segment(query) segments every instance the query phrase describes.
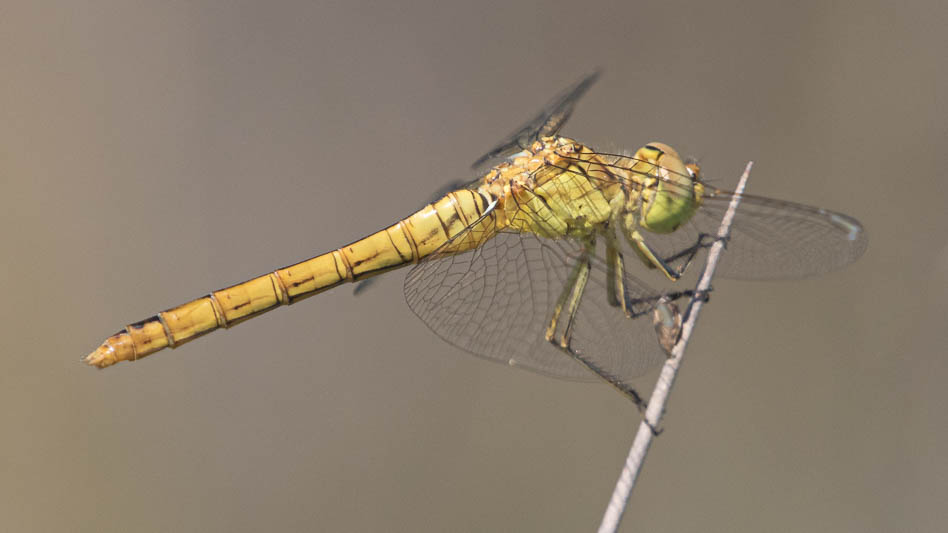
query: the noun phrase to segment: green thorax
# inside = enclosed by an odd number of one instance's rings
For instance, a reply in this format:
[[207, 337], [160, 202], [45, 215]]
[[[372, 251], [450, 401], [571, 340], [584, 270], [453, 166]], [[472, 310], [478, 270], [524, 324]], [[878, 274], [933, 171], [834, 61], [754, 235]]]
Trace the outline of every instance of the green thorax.
[[613, 218], [613, 207], [610, 201], [620, 193], [621, 186], [612, 173], [602, 165], [595, 152], [570, 139], [548, 137], [536, 142], [532, 147], [493, 169], [484, 179], [483, 185], [493, 196], [500, 199], [500, 206], [508, 227], [513, 230], [534, 233], [542, 237], [553, 238], [573, 237], [577, 238], [588, 237]]

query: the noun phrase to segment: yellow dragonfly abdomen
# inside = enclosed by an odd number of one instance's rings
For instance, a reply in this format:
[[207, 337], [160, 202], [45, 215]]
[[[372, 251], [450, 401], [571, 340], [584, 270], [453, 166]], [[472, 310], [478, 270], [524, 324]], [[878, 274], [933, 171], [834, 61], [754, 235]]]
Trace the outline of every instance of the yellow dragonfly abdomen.
[[[209, 294], [130, 325], [108, 338], [94, 351], [82, 360], [101, 369], [122, 361], [137, 360], [168, 347], [173, 348], [222, 327], [226, 328], [283, 305], [287, 305], [347, 282], [358, 281], [399, 267], [418, 262], [478, 220], [487, 211], [488, 199], [477, 191], [462, 189], [450, 193], [406, 218], [389, 227], [341, 248]], [[452, 243], [452, 252], [463, 252], [477, 245], [473, 238]], [[488, 217], [497, 216], [489, 212]]]

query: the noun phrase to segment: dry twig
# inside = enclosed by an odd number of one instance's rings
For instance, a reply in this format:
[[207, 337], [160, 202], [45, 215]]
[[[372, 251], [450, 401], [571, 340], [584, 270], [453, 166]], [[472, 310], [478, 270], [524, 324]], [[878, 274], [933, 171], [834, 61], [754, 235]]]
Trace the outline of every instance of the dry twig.
[[742, 194], [753, 163], [749, 161], [739, 182], [732, 200], [718, 230], [718, 239], [710, 249], [705, 267], [686, 312], [686, 320], [682, 326], [681, 334], [662, 370], [648, 403], [647, 408], [620, 475], [598, 531], [602, 533], [616, 532], [621, 519], [655, 433], [654, 429], [660, 424], [671, 388], [676, 378], [686, 348], [704, 302], [703, 297], [711, 287], [712, 278], [721, 254], [726, 245], [726, 237]]

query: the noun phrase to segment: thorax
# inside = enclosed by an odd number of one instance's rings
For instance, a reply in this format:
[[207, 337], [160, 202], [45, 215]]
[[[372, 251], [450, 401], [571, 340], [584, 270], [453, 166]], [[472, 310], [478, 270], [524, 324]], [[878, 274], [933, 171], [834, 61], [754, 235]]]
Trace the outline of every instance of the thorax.
[[581, 144], [565, 137], [547, 137], [536, 142], [528, 149], [512, 156], [486, 174], [478, 188], [479, 192], [498, 200], [499, 223], [516, 231], [529, 231], [545, 237], [578, 237], [590, 234], [613, 217], [621, 190], [620, 180], [613, 169], [605, 165], [596, 152]]

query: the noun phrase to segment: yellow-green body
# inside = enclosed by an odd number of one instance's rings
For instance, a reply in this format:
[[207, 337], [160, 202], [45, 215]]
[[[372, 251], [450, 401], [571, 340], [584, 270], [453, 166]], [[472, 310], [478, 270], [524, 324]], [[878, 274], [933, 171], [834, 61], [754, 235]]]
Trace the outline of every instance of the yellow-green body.
[[[648, 265], [661, 268], [669, 277], [674, 277], [643, 243], [639, 228], [658, 233], [672, 232], [691, 217], [700, 204], [701, 188], [696, 172], [689, 170], [672, 148], [655, 142], [639, 150], [626, 166], [605, 163], [595, 151], [564, 137], [545, 137], [528, 149], [495, 167], [470, 188], [456, 190], [388, 228], [330, 252], [204, 296], [128, 326], [106, 340], [84, 360], [100, 368], [126, 360], [136, 360], [167, 347], [173, 348], [221, 327], [226, 328], [280, 306], [290, 304], [346, 282], [353, 282], [422, 260], [450, 241], [449, 253], [460, 253], [482, 245], [499, 231], [527, 232], [548, 239], [570, 238], [592, 243], [599, 234], [614, 240], [613, 227], [618, 228]], [[489, 232], [464, 232], [476, 222]]]

